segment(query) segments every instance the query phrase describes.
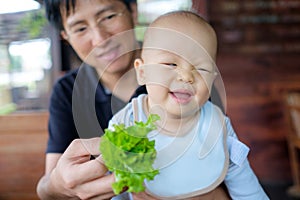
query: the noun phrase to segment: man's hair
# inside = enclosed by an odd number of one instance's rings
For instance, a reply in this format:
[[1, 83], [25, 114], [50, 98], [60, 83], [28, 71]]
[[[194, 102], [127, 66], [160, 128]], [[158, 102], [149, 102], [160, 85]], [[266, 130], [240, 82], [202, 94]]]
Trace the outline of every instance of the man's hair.
[[[53, 25], [59, 30], [63, 30], [64, 28], [62, 23], [61, 8], [61, 7], [65, 7], [67, 14], [68, 14], [75, 9], [76, 4], [77, 0], [44, 0], [43, 2], [45, 6], [46, 16], [49, 22]], [[136, 0], [119, 0], [125, 4], [129, 11], [131, 11], [130, 3], [136, 3]]]

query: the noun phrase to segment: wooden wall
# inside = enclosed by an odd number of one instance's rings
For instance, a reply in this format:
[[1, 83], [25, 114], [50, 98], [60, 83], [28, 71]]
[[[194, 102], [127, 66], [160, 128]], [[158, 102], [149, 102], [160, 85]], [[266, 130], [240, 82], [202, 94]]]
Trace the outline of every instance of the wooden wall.
[[259, 56], [249, 55], [220, 53], [218, 59], [218, 67], [221, 72], [225, 87], [227, 98], [227, 112], [240, 139], [248, 145], [251, 149], [249, 158], [254, 170], [261, 181], [269, 183], [287, 183], [291, 181], [291, 177], [286, 139], [286, 135], [289, 129], [285, 120], [284, 113], [283, 94], [286, 90], [295, 89], [300, 89], [300, 66], [299, 57], [295, 55], [286, 56], [274, 55], [263, 55]]
[[193, 0], [193, 7], [210, 22], [217, 32], [219, 47], [219, 52], [217, 63], [224, 82], [227, 98], [227, 112], [240, 139], [248, 145], [251, 149], [249, 156], [252, 167], [261, 181], [269, 184], [288, 183], [292, 182], [287, 146], [286, 135], [289, 129], [284, 116], [283, 93], [288, 90], [300, 90], [300, 1], [286, 0], [255, 1], [249, 0], [242, 1], [236, 0]]
[[262, 182], [274, 183], [291, 182], [291, 177], [286, 139], [288, 128], [284, 117], [283, 94], [286, 90], [295, 89], [300, 89], [300, 1], [280, 1], [276, 0], [264, 1], [259, 1], [245, 0], [245, 1], [233, 0], [229, 1], [221, 0], [206, 1], [208, 19], [216, 30], [219, 42], [219, 55], [217, 63], [223, 79], [225, 86], [227, 98], [227, 113], [230, 117], [235, 128], [241, 140], [251, 147], [251, 151], [249, 157], [254, 170]]
[[15, 200], [19, 199], [26, 200], [33, 200], [38, 199], [36, 192], [36, 184], [44, 172], [45, 151], [47, 138], [47, 127], [48, 113], [44, 112], [39, 112], [35, 113], [22, 113], [0, 116], [0, 200]]

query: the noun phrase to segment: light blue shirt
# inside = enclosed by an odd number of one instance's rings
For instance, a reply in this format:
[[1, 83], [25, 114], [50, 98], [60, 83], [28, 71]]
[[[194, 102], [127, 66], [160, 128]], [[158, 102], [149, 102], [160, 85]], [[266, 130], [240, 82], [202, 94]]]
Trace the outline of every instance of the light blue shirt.
[[[226, 186], [232, 199], [235, 200], [267, 200], [269, 199], [260, 184], [256, 176], [250, 166], [247, 157], [249, 149], [246, 145], [239, 141], [236, 134], [231, 125], [230, 120], [227, 116], [223, 116], [224, 122], [225, 122], [226, 138], [225, 139], [227, 146], [229, 158], [229, 163], [224, 180]], [[126, 127], [132, 125], [134, 121], [134, 106], [130, 103], [115, 115], [110, 122], [109, 127], [112, 127], [112, 124], [117, 124], [124, 123]], [[147, 120], [146, 116], [143, 112], [143, 99], [145, 95], [140, 95], [136, 100], [138, 107], [138, 111], [139, 121], [143, 121]], [[201, 111], [202, 112], [200, 118], [203, 116], [203, 112], [212, 108], [215, 107], [211, 102], [207, 102], [203, 107]], [[180, 172], [183, 177], [189, 172], [185, 173], [179, 169], [176, 177]], [[203, 121], [199, 120], [200, 128], [205, 124]], [[206, 172], [199, 169], [199, 174]], [[183, 183], [188, 187], [191, 185], [188, 183]], [[191, 173], [197, 174], [196, 170]], [[209, 165], [206, 170], [210, 169]], [[196, 188], [191, 188], [192, 191]], [[124, 195], [123, 198], [119, 198], [124, 200]]]

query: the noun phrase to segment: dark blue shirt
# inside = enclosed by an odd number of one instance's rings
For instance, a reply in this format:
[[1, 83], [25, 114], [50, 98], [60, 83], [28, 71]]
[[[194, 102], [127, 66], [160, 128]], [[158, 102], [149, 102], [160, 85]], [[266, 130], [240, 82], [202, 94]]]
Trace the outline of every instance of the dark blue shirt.
[[[49, 112], [50, 114], [48, 126], [49, 130], [49, 135], [48, 144], [46, 152], [49, 153], [63, 153], [72, 141], [77, 138], [88, 138], [100, 136], [102, 135], [105, 128], [107, 128], [109, 121], [114, 113], [124, 107], [127, 102], [122, 101], [113, 95], [103, 87], [94, 68], [87, 65], [84, 65], [78, 69], [69, 72], [56, 82], [53, 89], [50, 102]], [[138, 88], [133, 97], [140, 95], [138, 94], [146, 93], [146, 88], [143, 86]]]

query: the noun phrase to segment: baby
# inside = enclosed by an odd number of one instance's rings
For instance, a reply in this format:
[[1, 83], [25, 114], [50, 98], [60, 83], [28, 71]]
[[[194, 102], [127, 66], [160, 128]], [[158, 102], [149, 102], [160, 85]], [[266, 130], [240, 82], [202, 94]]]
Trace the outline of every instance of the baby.
[[232, 199], [269, 199], [265, 193], [250, 166], [247, 157], [249, 148], [239, 141], [232, 127], [229, 119], [211, 100], [211, 89], [218, 74], [215, 63], [217, 51], [217, 41], [215, 31], [203, 18], [190, 11], [176, 11], [161, 16], [154, 21], [148, 28], [145, 35], [141, 57], [135, 60], [135, 67], [139, 84], [146, 85], [148, 95], [141, 95], [136, 98], [112, 118], [109, 125], [123, 123], [128, 127], [136, 121], [146, 121], [150, 114], [158, 114], [160, 119], [156, 124], [158, 130], [151, 132], [148, 136], [150, 140], [155, 140], [155, 147], [157, 151], [157, 155], [154, 167], [161, 171], [152, 181], [145, 181], [146, 192], [152, 196], [162, 199], [184, 199], [208, 194], [215, 190], [220, 184], [224, 182]]

